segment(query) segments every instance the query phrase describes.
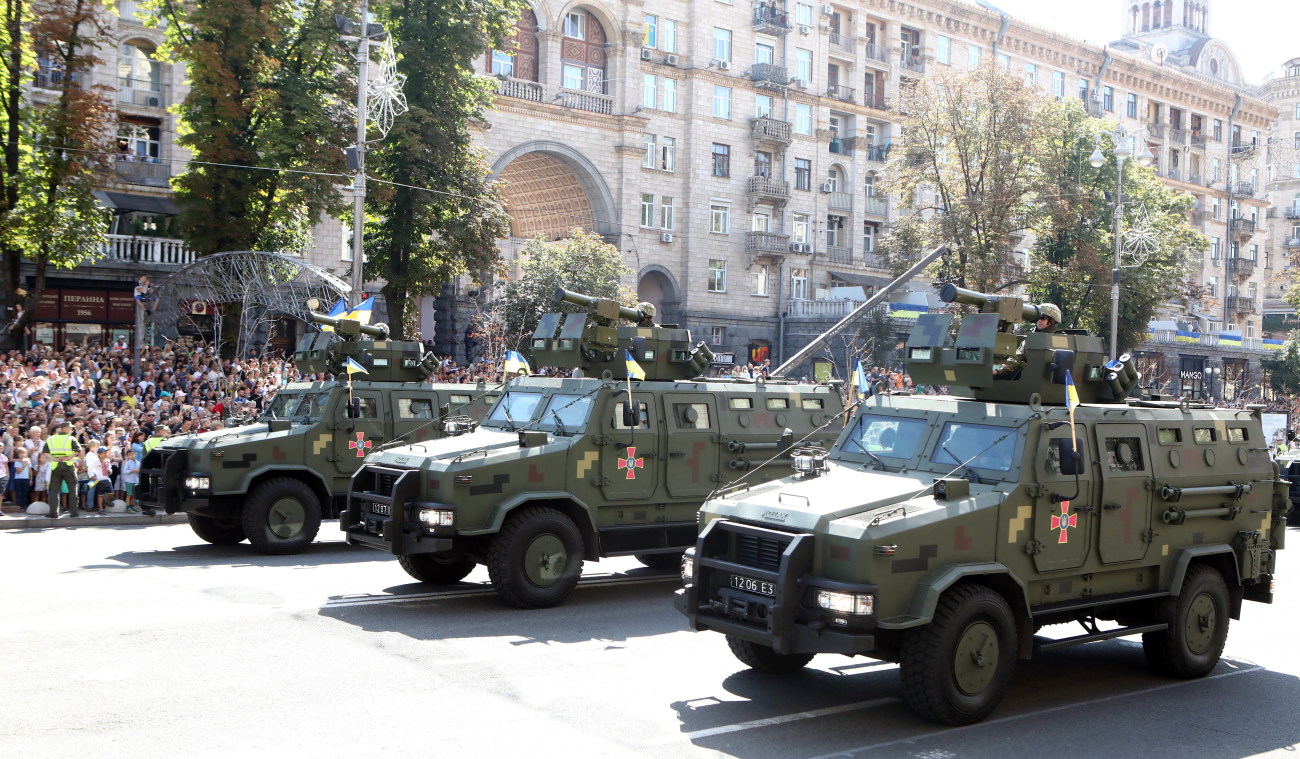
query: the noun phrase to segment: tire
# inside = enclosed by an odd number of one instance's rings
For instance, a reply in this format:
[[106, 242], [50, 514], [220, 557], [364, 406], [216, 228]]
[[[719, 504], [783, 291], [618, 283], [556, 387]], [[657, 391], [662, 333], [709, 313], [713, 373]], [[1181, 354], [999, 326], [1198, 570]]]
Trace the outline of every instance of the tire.
[[190, 527], [199, 538], [213, 545], [233, 545], [239, 543], [245, 539], [246, 535], [239, 519], [224, 520], [190, 513], [187, 516]]
[[814, 654], [779, 654], [767, 645], [756, 643], [727, 634], [726, 638], [729, 648], [738, 660], [757, 671], [774, 674], [789, 674], [803, 669], [813, 658]]
[[398, 556], [399, 564], [411, 577], [421, 582], [434, 585], [448, 585], [457, 583], [470, 574], [476, 565], [472, 560], [461, 558], [445, 558], [426, 553]]
[[653, 569], [666, 571], [673, 570], [680, 571], [683, 552], [679, 551], [676, 552], [648, 554], [636, 554], [635, 558], [646, 567]]
[[1162, 599], [1156, 607], [1156, 618], [1171, 625], [1168, 630], [1143, 634], [1143, 647], [1148, 663], [1158, 674], [1181, 679], [1191, 679], [1206, 676], [1217, 666], [1228, 635], [1229, 621], [1229, 596], [1226, 584], [1221, 574], [1210, 566], [1196, 564], [1189, 566], [1179, 595], [1175, 598]]
[[560, 511], [547, 507], [527, 507], [508, 517], [500, 532], [491, 541], [488, 554], [488, 566], [491, 582], [498, 595], [504, 602], [522, 608], [541, 608], [553, 606], [563, 601], [575, 587], [582, 570], [584, 551], [583, 540], [575, 524]]
[[241, 516], [241, 524], [251, 544], [263, 553], [281, 555], [299, 553], [313, 541], [320, 528], [321, 508], [315, 492], [303, 482], [290, 478], [276, 478], [265, 482], [255, 488], [245, 504]]
[[1007, 690], [1014, 672], [1017, 653], [1017, 634], [1014, 617], [1006, 600], [998, 593], [982, 585], [962, 584], [944, 593], [939, 602], [933, 619], [929, 624], [909, 631], [902, 639], [900, 662], [904, 700], [912, 710], [926, 719], [949, 725], [964, 725], [981, 721], [996, 708]]

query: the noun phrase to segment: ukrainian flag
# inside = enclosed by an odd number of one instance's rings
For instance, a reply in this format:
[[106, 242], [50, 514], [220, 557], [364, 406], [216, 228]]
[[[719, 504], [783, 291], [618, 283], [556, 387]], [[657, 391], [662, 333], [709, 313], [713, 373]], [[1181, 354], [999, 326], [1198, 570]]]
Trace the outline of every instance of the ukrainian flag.
[[1263, 339], [1263, 348], [1270, 350], [1278, 350], [1282, 349], [1285, 341], [1273, 339]]
[[903, 303], [889, 303], [889, 315], [894, 318], [916, 319], [920, 314], [928, 312], [928, 308], [919, 305]]
[[529, 366], [527, 362], [519, 352], [512, 350], [508, 350], [504, 362], [504, 372], [508, 374], [512, 373], [526, 375], [531, 374]]
[[[347, 310], [346, 303], [346, 299], [340, 298], [327, 313], [326, 316], [337, 318], [343, 316]], [[319, 328], [323, 331], [330, 332], [334, 331], [333, 327], [329, 325], [323, 325]]]
[[344, 365], [347, 374], [350, 375], [359, 373], [368, 374], [368, 370], [362, 365], [351, 357], [347, 357]]
[[1178, 330], [1175, 335], [1176, 342], [1185, 343], [1195, 343], [1199, 342], [1199, 334], [1194, 332]]
[[632, 379], [644, 380], [646, 375], [643, 369], [635, 360], [629, 351], [625, 349], [625, 360], [627, 376]]
[[1066, 401], [1067, 409], [1072, 416], [1073, 410], [1080, 402], [1076, 387], [1073, 380], [1071, 371], [1067, 369], [1065, 378], [1066, 392]]
[[866, 397], [868, 389], [868, 385], [865, 373], [860, 358], [856, 363], [850, 379], [850, 384], [852, 388], [856, 390], [858, 398]]
[[364, 325], [368, 325], [372, 315], [374, 299], [368, 297], [355, 307], [347, 311], [342, 318], [353, 320], [357, 321]]
[[1240, 334], [1226, 333], [1219, 333], [1219, 346], [1236, 347], [1240, 347], [1242, 344], [1242, 339]]

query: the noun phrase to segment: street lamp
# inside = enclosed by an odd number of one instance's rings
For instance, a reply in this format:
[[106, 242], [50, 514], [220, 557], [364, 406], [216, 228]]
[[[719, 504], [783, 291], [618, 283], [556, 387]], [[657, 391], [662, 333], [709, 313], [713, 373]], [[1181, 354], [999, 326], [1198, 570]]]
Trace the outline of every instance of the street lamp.
[[1208, 399], [1212, 404], [1218, 405], [1217, 397], [1221, 396], [1222, 386], [1221, 382], [1222, 368], [1214, 366], [1205, 371], [1208, 382], [1207, 393]]
[[[1119, 287], [1121, 272], [1121, 232], [1124, 201], [1122, 191], [1124, 162], [1134, 153], [1128, 141], [1137, 139], [1138, 135], [1147, 133], [1144, 129], [1130, 131], [1124, 124], [1120, 123], [1111, 131], [1104, 131], [1094, 137], [1094, 151], [1088, 160], [1094, 168], [1099, 168], [1105, 164], [1105, 157], [1101, 150], [1101, 137], [1109, 135], [1114, 143], [1113, 151], [1117, 167], [1117, 184], [1113, 226], [1114, 246], [1114, 255], [1111, 290], [1111, 316], [1109, 353], [1111, 361], [1117, 358], [1117, 345], [1119, 302]], [[1140, 166], [1150, 166], [1155, 158], [1143, 140], [1141, 150], [1134, 159]]]

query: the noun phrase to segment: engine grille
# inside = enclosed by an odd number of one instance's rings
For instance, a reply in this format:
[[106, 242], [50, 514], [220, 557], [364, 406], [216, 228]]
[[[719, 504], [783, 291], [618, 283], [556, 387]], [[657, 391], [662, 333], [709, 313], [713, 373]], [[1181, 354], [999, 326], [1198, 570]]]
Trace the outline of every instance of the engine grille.
[[375, 483], [375, 490], [376, 494], [387, 497], [392, 495], [393, 487], [399, 475], [384, 473], [379, 475]]
[[734, 539], [734, 562], [744, 565], [774, 571], [779, 569], [781, 557], [788, 542], [774, 539], [744, 534], [735, 534]]

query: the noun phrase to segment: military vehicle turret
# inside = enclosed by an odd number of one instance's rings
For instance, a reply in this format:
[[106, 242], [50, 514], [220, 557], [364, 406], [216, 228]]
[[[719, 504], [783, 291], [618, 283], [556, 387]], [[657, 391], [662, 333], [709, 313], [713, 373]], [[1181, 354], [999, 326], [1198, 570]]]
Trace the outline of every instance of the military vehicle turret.
[[[994, 297], [946, 286], [942, 298], [975, 305], [978, 314], [922, 314], [906, 345], [906, 367], [917, 383], [949, 386], [950, 396], [932, 396], [882, 392], [862, 402], [831, 451], [796, 451], [791, 477], [728, 492], [701, 507], [699, 540], [683, 559], [683, 582], [675, 603], [693, 629], [723, 632], [734, 655], [749, 667], [770, 672], [796, 671], [822, 652], [899, 662], [905, 701], [915, 712], [943, 724], [980, 721], [998, 706], [1018, 661], [1062, 646], [1141, 634], [1147, 660], [1158, 673], [1179, 678], [1202, 677], [1214, 669], [1244, 599], [1269, 603], [1276, 552], [1283, 547], [1288, 492], [1266, 450], [1259, 410], [1215, 408], [1183, 399], [1129, 396], [1140, 378], [1128, 356], [1107, 362], [1101, 339], [1071, 329], [1015, 335], [1012, 325], [1037, 318], [1039, 308], [1013, 297]], [[1036, 638], [1041, 627], [1080, 622], [1080, 634]], [[1078, 394], [1072, 416], [1066, 400], [1071, 391]]]
[[[574, 377], [521, 376], [511, 381], [480, 426], [470, 434], [373, 452], [354, 479], [347, 512], [340, 520], [349, 542], [393, 553], [410, 576], [433, 585], [461, 581], [478, 564], [486, 564], [494, 588], [503, 601], [524, 608], [552, 606], [564, 600], [575, 586], [585, 560], [632, 554], [651, 567], [677, 568], [682, 551], [695, 542], [697, 507], [716, 489], [736, 480], [761, 481], [781, 475], [789, 465], [781, 456], [793, 441], [829, 445], [842, 425], [843, 402], [837, 388], [785, 382], [720, 381], [698, 378], [710, 365], [711, 353], [703, 343], [692, 345], [688, 330], [651, 324], [646, 314], [604, 298], [591, 298], [559, 290], [556, 299], [583, 307], [583, 312], [544, 314], [531, 339], [532, 356], [538, 365], [579, 370]], [[644, 379], [633, 379], [630, 359], [644, 372]]]
[[[203, 540], [221, 546], [248, 539], [255, 548], [270, 554], [298, 553], [315, 539], [322, 519], [337, 517], [345, 504], [350, 479], [372, 449], [397, 440], [421, 441], [441, 436], [448, 417], [467, 425], [483, 417], [499, 392], [499, 386], [481, 387], [465, 384], [430, 384], [428, 380], [438, 361], [417, 341], [388, 341], [388, 327], [312, 314], [311, 321], [333, 328], [301, 337], [293, 359], [301, 373], [332, 375], [331, 380], [292, 382], [279, 391], [256, 422], [240, 427], [167, 439], [145, 455], [141, 468], [140, 497], [145, 508], [163, 508], [167, 513], [186, 512], [192, 529]], [[348, 376], [346, 363], [350, 359], [365, 370]]]

